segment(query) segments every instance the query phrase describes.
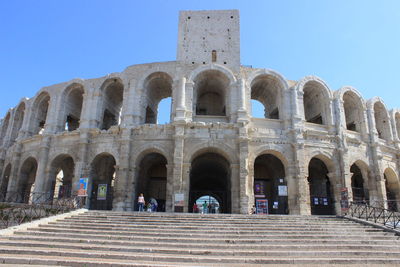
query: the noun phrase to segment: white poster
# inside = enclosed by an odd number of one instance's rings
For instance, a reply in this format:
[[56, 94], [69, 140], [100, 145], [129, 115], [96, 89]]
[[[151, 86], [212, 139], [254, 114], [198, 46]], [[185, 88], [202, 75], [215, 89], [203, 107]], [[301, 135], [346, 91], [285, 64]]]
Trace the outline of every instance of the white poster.
[[279, 185], [278, 188], [278, 195], [281, 196], [288, 196], [287, 187], [286, 185]]

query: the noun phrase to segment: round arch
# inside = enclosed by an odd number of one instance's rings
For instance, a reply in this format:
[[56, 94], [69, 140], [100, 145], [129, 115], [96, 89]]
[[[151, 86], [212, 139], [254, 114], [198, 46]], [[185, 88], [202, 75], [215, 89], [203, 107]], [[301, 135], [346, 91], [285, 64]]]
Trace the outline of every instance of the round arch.
[[138, 205], [137, 198], [142, 193], [148, 205], [149, 203], [151, 211], [166, 211], [167, 199], [170, 190], [167, 185], [168, 179], [168, 168], [167, 170], [168, 160], [164, 155], [154, 150], [146, 150], [141, 152], [136, 160], [136, 169], [134, 185], [135, 189], [134, 193], [135, 199], [134, 198], [135, 207]]
[[114, 191], [114, 182], [116, 178], [116, 165], [117, 165], [115, 157], [111, 153], [102, 152], [104, 153], [97, 154], [92, 161], [90, 166], [91, 166], [88, 185], [88, 203], [89, 209], [100, 210], [112, 210], [113, 199]]
[[374, 97], [367, 102], [368, 109], [372, 111], [373, 111], [375, 124], [375, 129], [378, 133], [378, 137], [387, 141], [388, 141], [392, 140], [391, 127], [389, 116], [386, 106], [381, 98], [377, 97]]
[[400, 209], [400, 182], [398, 176], [394, 170], [389, 167], [385, 169], [384, 174], [386, 190], [386, 196], [388, 209], [394, 211], [398, 212]]
[[99, 118], [100, 124], [100, 130], [107, 130], [113, 126], [120, 124], [123, 104], [124, 88], [124, 83], [120, 77], [109, 77], [104, 81], [100, 87], [99, 91], [101, 96], [100, 103], [101, 108], [99, 114], [102, 116]]
[[195, 153], [193, 158], [191, 158], [191, 162], [189, 190], [189, 204], [188, 202], [189, 212], [193, 212], [192, 208], [196, 200], [201, 196], [210, 195], [215, 197], [220, 200], [220, 212], [225, 213], [230, 213], [232, 209], [232, 205], [231, 200], [232, 200], [231, 191], [232, 180], [231, 173], [230, 164], [229, 160], [222, 155], [214, 150], [202, 150], [201, 153]]
[[333, 122], [331, 115], [331, 104], [332, 94], [329, 88], [325, 82], [321, 79], [315, 76], [305, 76], [296, 86], [296, 91], [303, 93], [303, 97], [304, 117], [307, 122], [328, 125], [332, 124]]
[[335, 95], [339, 100], [342, 104], [342, 108], [344, 111], [345, 119], [344, 117], [345, 129], [358, 132], [362, 134], [367, 134], [368, 132], [365, 115], [366, 108], [366, 104], [363, 98], [359, 92], [355, 88], [348, 86], [346, 86], [335, 92]]
[[44, 130], [44, 128], [47, 122], [48, 113], [51, 99], [50, 93], [44, 90], [42, 90], [34, 99], [32, 106], [32, 117], [31, 117], [29, 130], [33, 135], [38, 134], [42, 134]]
[[265, 150], [261, 153], [258, 153], [254, 160], [250, 173], [252, 174], [253, 178], [252, 184], [254, 195], [254, 201], [256, 209], [256, 213], [261, 214], [289, 214], [288, 197], [288, 186], [286, 177], [287, 173], [287, 162], [283, 155], [280, 152], [272, 150]]
[[61, 108], [62, 112], [61, 113], [61, 117], [59, 118], [60, 122], [58, 126], [58, 131], [73, 131], [79, 128], [84, 98], [85, 92], [85, 88], [83, 83], [79, 81], [74, 81], [67, 86], [62, 93], [62, 97], [63, 99]]
[[333, 162], [330, 158], [323, 154], [318, 154], [310, 158], [308, 166], [308, 173], [307, 178], [309, 185], [311, 213], [311, 215], [335, 215], [335, 200], [333, 192], [333, 183], [331, 183], [336, 181], [331, 181], [329, 173], [334, 172], [334, 166]]
[[1, 179], [0, 188], [0, 202], [2, 202], [6, 201], [7, 189], [8, 189], [9, 179], [11, 172], [11, 167], [12, 167], [11, 163], [8, 163], [5, 168], [2, 175]]
[[[7, 194], [12, 198], [7, 201], [13, 202], [28, 203], [33, 200], [31, 193], [34, 192], [34, 187], [36, 176], [37, 169], [38, 165], [36, 158], [30, 156], [25, 159], [21, 165], [19, 172], [19, 176], [17, 180], [17, 191], [10, 194]], [[43, 192], [38, 192], [38, 196], [35, 196], [35, 199], [39, 200], [43, 200]]]
[[48, 171], [49, 175], [49, 178], [46, 182], [46, 191], [49, 192], [49, 198], [54, 199], [69, 198], [72, 194], [72, 187], [74, 176], [75, 166], [75, 162], [73, 156], [66, 154], [59, 154], [50, 161], [50, 166]]

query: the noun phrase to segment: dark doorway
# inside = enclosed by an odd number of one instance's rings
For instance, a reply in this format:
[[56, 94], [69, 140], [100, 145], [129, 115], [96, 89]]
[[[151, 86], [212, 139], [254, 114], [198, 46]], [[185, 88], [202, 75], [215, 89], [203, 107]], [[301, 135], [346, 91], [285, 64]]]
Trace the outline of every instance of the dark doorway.
[[264, 214], [288, 214], [288, 206], [287, 187], [285, 179], [285, 172], [283, 164], [278, 158], [271, 154], [265, 154], [257, 157], [254, 164], [254, 188], [255, 204], [262, 201], [264, 204], [267, 199], [267, 211], [261, 212]]
[[[138, 177], [136, 183], [136, 196], [135, 201], [136, 201], [140, 193], [144, 193], [143, 194], [147, 205], [150, 202], [152, 206], [152, 211], [165, 212], [166, 207], [167, 185], [167, 162], [166, 158], [162, 155], [158, 153], [150, 153], [145, 156], [141, 161], [139, 165], [139, 170]], [[137, 209], [137, 203], [135, 202], [135, 211]]]
[[334, 206], [334, 200], [331, 193], [331, 184], [329, 180], [328, 174], [328, 170], [324, 162], [316, 158], [312, 158], [309, 164], [308, 170], [309, 172], [309, 176], [308, 178], [311, 202], [311, 215], [335, 215]]
[[115, 175], [115, 168], [116, 162], [113, 156], [106, 154], [99, 154], [93, 161], [91, 165], [90, 183], [89, 188], [91, 188], [90, 192], [88, 192], [89, 196], [89, 209], [96, 210], [112, 210], [113, 194], [113, 190]]
[[195, 201], [204, 196], [211, 196], [219, 201], [219, 213], [231, 213], [231, 203], [230, 164], [225, 158], [215, 153], [205, 153], [195, 158], [192, 162], [192, 166], [190, 174], [190, 183], [189, 206], [189, 212], [193, 212], [193, 208]]
[[361, 169], [355, 164], [353, 164], [350, 169], [350, 172], [353, 173], [351, 180], [351, 183], [353, 195], [353, 201], [363, 203], [368, 202], [369, 198], [368, 195], [368, 191], [364, 186], [364, 178], [362, 174]]
[[4, 202], [6, 199], [7, 190], [9, 181], [9, 177], [11, 172], [11, 164], [8, 164], [4, 171], [3, 176], [1, 180], [0, 189], [0, 202]]

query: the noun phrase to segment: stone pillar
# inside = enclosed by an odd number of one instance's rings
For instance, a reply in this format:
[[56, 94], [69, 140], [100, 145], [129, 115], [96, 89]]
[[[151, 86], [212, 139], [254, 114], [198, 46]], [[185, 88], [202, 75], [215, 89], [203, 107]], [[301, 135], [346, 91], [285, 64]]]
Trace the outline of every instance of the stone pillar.
[[138, 113], [137, 115], [135, 111], [136, 106], [139, 106], [138, 96], [135, 93], [136, 86], [137, 80], [135, 79], [131, 79], [128, 83], [127, 87], [124, 92], [123, 109], [123, 114], [121, 123], [122, 127], [131, 127], [135, 125], [136, 124], [134, 123], [138, 121]]
[[177, 82], [179, 86], [178, 87], [177, 94], [178, 104], [176, 110], [175, 121], [183, 121], [183, 123], [186, 119], [186, 78], [184, 77]]
[[172, 190], [171, 192], [172, 198], [171, 208], [173, 212], [175, 210], [174, 203], [174, 197], [176, 193], [184, 193], [184, 197], [185, 197], [184, 201], [185, 205], [184, 208], [184, 212], [188, 212], [188, 198], [189, 196], [185, 189], [184, 185], [183, 176], [183, 162], [184, 154], [183, 156], [184, 144], [184, 136], [185, 128], [181, 125], [177, 125], [175, 128], [174, 144], [173, 163], [171, 168], [172, 170], [172, 174], [171, 178], [166, 181], [171, 184]]
[[188, 212], [189, 210], [188, 203], [189, 203], [190, 185], [190, 179], [191, 163], [189, 162], [183, 162], [182, 173], [181, 186], [182, 184], [181, 189], [184, 194], [185, 201], [184, 212]]
[[341, 186], [342, 188], [341, 181], [340, 183], [341, 178], [337, 173], [333, 172], [329, 173], [327, 175], [331, 184], [332, 195], [334, 202], [334, 206], [335, 214], [338, 215], [342, 215], [341, 212], [341, 207], [340, 203], [341, 197]]
[[196, 105], [195, 100], [196, 102], [194, 88], [194, 83], [191, 81], [187, 81], [186, 84], [186, 108], [186, 120], [187, 122], [191, 122], [193, 119], [193, 112], [195, 112]]
[[131, 135], [132, 133], [130, 129], [123, 129], [122, 131], [120, 140], [118, 140], [119, 146], [119, 161], [118, 159], [119, 165], [117, 170], [116, 168], [116, 178], [114, 182], [113, 210], [122, 211], [127, 209], [126, 200], [131, 193], [130, 189], [132, 188], [128, 184], [129, 177], [130, 173], [130, 166], [131, 160], [130, 156], [131, 152]]
[[289, 214], [301, 214], [300, 212], [301, 208], [300, 207], [300, 203], [298, 187], [298, 182], [296, 174], [297, 174], [296, 169], [297, 169], [296, 165], [292, 163], [287, 167], [285, 172], [286, 176], [285, 179], [287, 183], [288, 193], [288, 206]]
[[48, 171], [47, 173], [48, 166], [47, 168], [49, 152], [51, 141], [51, 137], [49, 136], [44, 136], [40, 145], [38, 157], [37, 161], [38, 165], [38, 169], [37, 170], [34, 185], [35, 183], [34, 190], [34, 196], [33, 201], [35, 202], [39, 202], [43, 201], [43, 198], [44, 194], [48, 194], [50, 192], [48, 192], [46, 187], [47, 181], [50, 177], [47, 177]]
[[[242, 204], [242, 190], [241, 185], [242, 179], [240, 176], [240, 164], [236, 163], [234, 163], [230, 165], [231, 178], [230, 176], [231, 182], [231, 213], [237, 213], [248, 214], [248, 207], [247, 203]], [[243, 210], [244, 212], [241, 211]]]
[[136, 211], [135, 203], [136, 199], [138, 196], [134, 195], [136, 194], [136, 190], [135, 179], [137, 177], [138, 173], [136, 166], [131, 166], [131, 168], [130, 168], [126, 187], [128, 191], [128, 195], [125, 201], [125, 210], [128, 211]]
[[296, 158], [295, 165], [297, 162], [296, 170], [297, 168], [297, 178], [296, 176], [297, 182], [298, 207], [298, 214], [303, 215], [311, 215], [310, 200], [310, 193], [308, 180], [308, 162], [305, 161], [304, 148], [304, 144], [297, 144], [295, 148]]
[[246, 105], [247, 101], [246, 96], [246, 83], [244, 79], [240, 79], [238, 83], [238, 91], [239, 93], [238, 98], [239, 106], [237, 114], [238, 120], [238, 122], [248, 122], [249, 120]]
[[[239, 148], [239, 168], [237, 176], [238, 176], [239, 180], [238, 186], [239, 190], [239, 199], [240, 203], [239, 208], [237, 212], [243, 214], [248, 214], [251, 207], [254, 203], [253, 182], [253, 177], [249, 177], [249, 142], [246, 125], [242, 125], [239, 130], [239, 141], [240, 139]], [[232, 173], [232, 178], [236, 177]], [[232, 185], [233, 188], [233, 182]]]
[[168, 212], [173, 212], [174, 209], [173, 204], [174, 203], [173, 196], [174, 195], [173, 190], [173, 186], [172, 182], [169, 181], [173, 180], [173, 177], [174, 165], [172, 164], [167, 164], [166, 169], [167, 167], [167, 177], [166, 194], [166, 198], [165, 211]]

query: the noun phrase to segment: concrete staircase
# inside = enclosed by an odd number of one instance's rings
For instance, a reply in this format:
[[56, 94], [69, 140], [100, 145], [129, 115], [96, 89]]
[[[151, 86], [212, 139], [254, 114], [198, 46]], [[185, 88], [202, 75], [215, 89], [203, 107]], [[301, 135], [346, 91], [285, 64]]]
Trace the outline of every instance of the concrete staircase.
[[320, 265], [331, 264], [387, 264], [400, 265], [400, 237], [378, 229], [331, 216], [288, 216], [272, 215], [268, 216], [248, 215], [214, 215], [155, 213], [133, 213], [93, 211], [83, 213], [16, 232], [9, 236], [0, 236], [0, 263], [13, 264], [80, 266], [240, 266], [274, 264]]

